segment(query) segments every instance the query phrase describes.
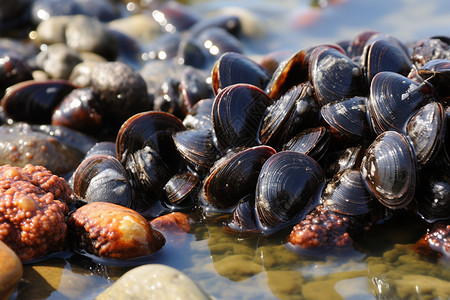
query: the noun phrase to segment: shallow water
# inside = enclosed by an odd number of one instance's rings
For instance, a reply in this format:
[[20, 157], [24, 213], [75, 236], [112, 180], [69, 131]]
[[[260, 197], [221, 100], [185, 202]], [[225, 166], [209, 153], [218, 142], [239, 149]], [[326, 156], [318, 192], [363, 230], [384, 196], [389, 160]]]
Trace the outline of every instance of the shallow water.
[[[288, 231], [269, 238], [257, 237], [236, 237], [224, 232], [220, 222], [211, 217], [201, 218], [194, 216], [198, 221], [191, 233], [181, 236], [167, 236], [169, 243], [144, 263], [163, 263], [181, 270], [193, 279], [210, 295], [219, 299], [434, 299], [448, 299], [450, 295], [450, 268], [448, 263], [432, 261], [419, 257], [410, 246], [424, 233], [424, 228], [416, 218], [400, 218], [380, 227], [355, 242], [355, 251], [338, 255], [310, 256], [296, 254], [284, 246]], [[352, 38], [364, 30], [376, 30], [393, 36], [404, 42], [409, 42], [435, 35], [449, 35], [450, 21], [450, 1], [393, 0], [373, 1], [364, 0], [330, 1], [328, 6], [322, 9], [312, 7], [309, 1], [282, 0], [214, 1], [193, 1], [192, 7], [205, 16], [229, 5], [247, 9], [260, 16], [264, 22], [263, 35], [244, 41], [247, 53], [256, 56], [279, 50], [295, 51], [322, 43], [330, 43]], [[92, 299], [132, 267], [108, 266], [96, 263], [78, 254], [64, 253], [60, 257], [25, 266], [23, 279], [11, 299]]]

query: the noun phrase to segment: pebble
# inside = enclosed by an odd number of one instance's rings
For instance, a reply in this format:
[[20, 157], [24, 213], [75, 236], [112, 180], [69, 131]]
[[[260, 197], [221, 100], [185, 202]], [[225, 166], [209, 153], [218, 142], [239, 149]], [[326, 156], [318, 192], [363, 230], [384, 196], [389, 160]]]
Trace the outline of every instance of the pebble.
[[58, 79], [68, 79], [71, 73], [73, 68], [82, 61], [82, 60], [78, 52], [64, 44], [59, 43], [48, 46], [46, 50], [39, 53], [36, 58], [36, 61], [39, 67], [43, 69], [51, 78]]
[[157, 264], [149, 264], [134, 268], [126, 273], [107, 289], [97, 296], [96, 300], [133, 299], [137, 300], [144, 299], [167, 299], [165, 300], [178, 299], [191, 300], [211, 299], [198, 285], [182, 272], [174, 268], [165, 265]]
[[19, 258], [12, 249], [11, 249], [4, 243], [0, 239], [0, 300], [7, 299], [12, 293], [16, 287], [23, 274], [23, 270], [22, 263]]
[[110, 29], [116, 30], [133, 38], [140, 42], [149, 42], [157, 38], [162, 35], [162, 31], [160, 26], [152, 17], [142, 14], [137, 14], [125, 18], [117, 19], [108, 23]]
[[66, 41], [67, 45], [78, 52], [93, 52], [101, 55], [109, 60], [114, 60], [118, 54], [118, 46], [114, 36], [107, 28], [105, 25], [96, 19], [91, 17], [80, 15], [72, 16], [71, 20], [67, 26], [65, 33]]

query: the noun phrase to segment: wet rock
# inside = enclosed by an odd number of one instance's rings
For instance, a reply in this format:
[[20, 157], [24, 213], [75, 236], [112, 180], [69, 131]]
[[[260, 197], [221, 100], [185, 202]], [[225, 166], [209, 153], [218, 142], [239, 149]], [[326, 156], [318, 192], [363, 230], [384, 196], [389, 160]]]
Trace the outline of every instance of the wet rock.
[[64, 44], [58, 44], [49, 45], [48, 48], [37, 55], [36, 59], [37, 65], [41, 68], [54, 79], [68, 79], [71, 73], [73, 68], [82, 61], [82, 60], [78, 52]]
[[197, 284], [183, 273], [171, 267], [158, 264], [150, 264], [134, 268], [126, 273], [111, 286], [99, 295], [95, 300], [112, 299], [158, 299], [181, 299], [189, 300], [212, 299], [200, 289]]
[[127, 35], [135, 39], [140, 42], [149, 42], [157, 38], [162, 35], [162, 31], [160, 26], [152, 17], [142, 14], [136, 14], [125, 18], [117, 19], [109, 23], [109, 28], [118, 31]]
[[0, 299], [7, 299], [15, 289], [21, 277], [23, 272], [22, 263], [19, 258], [13, 250], [8, 247], [5, 243], [0, 240]]
[[[2, 138], [0, 141], [0, 164], [10, 164], [16, 166], [22, 167], [29, 164], [44, 166], [53, 173], [61, 176], [76, 169], [84, 155], [82, 151], [72, 147], [54, 137], [34, 129], [29, 125], [22, 123], [15, 123], [15, 125], [4, 125], [0, 126], [0, 134]], [[78, 139], [77, 144], [82, 144], [85, 142]]]
[[101, 113], [105, 122], [116, 128], [120, 127], [129, 117], [139, 112], [150, 110], [152, 106], [147, 93], [147, 86], [144, 80], [138, 72], [126, 64], [119, 62], [98, 63], [92, 68], [91, 77], [91, 85], [95, 93], [99, 98], [101, 109]]
[[22, 261], [26, 261], [38, 258], [63, 249], [66, 245], [66, 233], [67, 227], [65, 223], [71, 192], [65, 180], [51, 173], [45, 168], [28, 164], [23, 169], [7, 165], [0, 167], [0, 212], [0, 239], [15, 251]]
[[78, 15], [71, 18], [71, 20], [67, 26], [65, 32], [66, 44], [73, 49], [77, 50], [79, 52], [93, 52], [101, 55], [109, 60], [114, 60], [118, 54], [118, 47], [114, 35], [108, 31], [105, 25], [96, 19], [86, 16]]
[[165, 237], [158, 231], [153, 229], [147, 220], [135, 211], [119, 205], [105, 202], [92, 202], [77, 209], [69, 218], [67, 222], [71, 239], [77, 248], [85, 250], [89, 253], [102, 257], [122, 259], [126, 259], [149, 255], [159, 250], [165, 243]]
[[46, 44], [49, 45], [59, 43], [65, 43], [65, 33], [67, 25], [69, 24], [72, 18], [69, 16], [55, 16], [43, 21], [37, 26], [35, 35], [32, 35], [33, 40], [36, 45], [39, 46], [42, 44]]
[[241, 281], [251, 277], [261, 272], [262, 270], [262, 265], [256, 262], [254, 257], [246, 255], [241, 255], [240, 254], [227, 256], [220, 260], [214, 262], [214, 266], [217, 272], [221, 275], [233, 281]]

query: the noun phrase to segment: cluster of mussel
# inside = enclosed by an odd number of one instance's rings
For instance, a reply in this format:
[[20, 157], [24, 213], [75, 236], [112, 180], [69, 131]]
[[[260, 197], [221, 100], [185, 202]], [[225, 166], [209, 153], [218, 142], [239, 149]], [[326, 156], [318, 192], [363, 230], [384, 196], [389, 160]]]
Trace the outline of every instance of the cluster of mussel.
[[[142, 112], [131, 117], [122, 125], [115, 142], [100, 143], [87, 156], [75, 172], [73, 183], [75, 195], [88, 201], [112, 201], [132, 208], [151, 218], [168, 211], [201, 208], [205, 211], [232, 213], [225, 228], [239, 234], [261, 233], [268, 234], [299, 223], [312, 211], [320, 208], [321, 219], [324, 210], [347, 223], [350, 234], [357, 234], [374, 224], [387, 219], [401, 209], [416, 212], [429, 222], [448, 219], [450, 211], [448, 121], [450, 115], [446, 85], [449, 70], [449, 60], [425, 58], [437, 53], [419, 43], [409, 49], [395, 38], [374, 32], [365, 32], [347, 43], [319, 46], [301, 50], [280, 63], [273, 74], [243, 54], [229, 52], [222, 55], [212, 68], [211, 79], [214, 98], [200, 100], [192, 106], [183, 121], [171, 114], [159, 111]], [[320, 242], [314, 247], [330, 247]]]
[[[260, 65], [245, 55], [234, 52], [223, 53], [211, 70], [211, 97], [192, 101], [185, 95], [183, 104], [188, 112], [182, 119], [168, 112], [152, 110], [135, 113], [121, 125], [114, 142], [106, 141], [100, 142], [90, 150], [71, 178], [74, 195], [86, 202], [112, 202], [135, 210], [150, 219], [171, 211], [187, 211], [199, 208], [206, 212], [231, 213], [225, 227], [231, 231], [240, 234], [264, 233], [269, 234], [302, 222], [310, 213], [319, 208], [349, 223], [349, 232], [355, 234], [403, 209], [414, 211], [431, 223], [437, 220], [448, 220], [450, 213], [450, 153], [448, 121], [450, 114], [447, 85], [450, 69], [449, 61], [436, 55], [446, 43], [446, 38], [436, 37], [421, 41], [409, 48], [395, 38], [375, 32], [365, 32], [350, 41], [304, 49], [284, 58], [271, 73], [263, 64], [271, 60], [268, 55]], [[198, 85], [186, 86], [185, 94], [205, 84], [196, 78]], [[74, 89], [65, 82], [54, 82], [57, 86], [64, 84], [65, 94]], [[4, 112], [9, 115], [8, 92], [3, 101]], [[328, 247], [319, 243], [316, 247]]]

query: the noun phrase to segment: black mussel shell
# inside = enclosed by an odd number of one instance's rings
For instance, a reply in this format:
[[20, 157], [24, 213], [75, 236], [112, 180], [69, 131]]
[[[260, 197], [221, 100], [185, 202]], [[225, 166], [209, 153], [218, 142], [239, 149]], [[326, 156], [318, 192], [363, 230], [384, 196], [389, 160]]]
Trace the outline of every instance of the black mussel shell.
[[450, 88], [448, 87], [448, 83], [450, 79], [450, 59], [436, 59], [426, 62], [422, 67], [417, 70], [418, 75], [425, 81], [433, 85], [436, 90], [437, 98], [441, 100], [445, 103], [450, 103]]
[[214, 100], [209, 98], [207, 99], [203, 99], [194, 104], [192, 108], [182, 121], [186, 129], [213, 129], [211, 117], [211, 112]]
[[185, 208], [192, 207], [195, 203], [195, 199], [196, 199], [200, 181], [195, 175], [189, 172], [175, 174], [175, 175], [170, 178], [168, 182], [165, 184], [164, 189], [167, 194], [167, 205], [173, 207], [174, 209], [179, 208]]
[[431, 166], [422, 172], [421, 181], [416, 194], [416, 197], [418, 205], [418, 213], [424, 217], [427, 221], [432, 222], [439, 220], [450, 219], [450, 172], [446, 169], [434, 166]]
[[165, 163], [157, 151], [148, 146], [143, 148], [135, 151], [127, 156], [125, 163], [125, 168], [129, 175], [133, 180], [133, 184], [137, 190], [148, 195], [149, 197], [158, 198], [162, 195], [162, 189], [166, 183], [176, 172], [170, 169]]
[[410, 138], [416, 152], [418, 163], [422, 165], [427, 163], [437, 155], [443, 147], [445, 139], [446, 129], [446, 117], [444, 108], [439, 102], [430, 102], [423, 107], [411, 117], [406, 126], [406, 135]]
[[32, 72], [30, 66], [27, 64], [25, 59], [20, 57], [16, 55], [5, 53], [4, 55], [0, 54], [0, 97], [3, 97], [5, 90], [9, 87], [15, 84], [23, 81], [32, 80]]
[[15, 84], [7, 89], [5, 95], [2, 100], [2, 106], [6, 115], [16, 121], [25, 121], [29, 123], [40, 124], [50, 124], [53, 111], [66, 95], [76, 88], [73, 84], [65, 80], [54, 80], [38, 81], [30, 80]]
[[117, 159], [123, 163], [127, 156], [134, 153], [139, 150], [143, 149], [145, 146], [149, 146], [156, 151], [168, 166], [173, 169], [175, 174], [180, 167], [180, 161], [171, 135], [175, 132], [184, 130], [185, 128], [181, 120], [169, 113], [154, 111], [149, 111], [136, 114], [128, 119], [122, 126], [117, 135], [116, 142]]
[[84, 159], [85, 159], [91, 156], [98, 155], [108, 155], [116, 158], [116, 146], [114, 142], [104, 141], [100, 142], [99, 142], [94, 145], [88, 150]]
[[352, 39], [348, 47], [348, 56], [351, 58], [356, 58], [361, 56], [362, 55], [367, 42], [370, 38], [379, 33], [378, 31], [364, 31], [359, 34]]
[[330, 141], [330, 135], [328, 130], [324, 126], [307, 129], [301, 132], [295, 136], [290, 140], [283, 146], [282, 150], [287, 150], [309, 155], [317, 161], [319, 161], [327, 151]]
[[210, 98], [214, 96], [211, 86], [207, 81], [207, 77], [205, 73], [197, 69], [190, 67], [186, 67], [183, 71], [179, 86], [180, 94], [180, 102], [184, 104], [188, 113], [196, 103], [201, 100]]
[[265, 163], [262, 168], [257, 182], [255, 200], [258, 226], [263, 232], [270, 233], [288, 225], [297, 223], [319, 203], [320, 195], [325, 184], [325, 178], [322, 169], [315, 160], [304, 154], [291, 151], [283, 151], [271, 156]]
[[213, 167], [209, 176], [204, 180], [202, 193], [204, 201], [214, 207], [220, 209], [225, 209], [234, 207], [240, 199], [249, 194], [254, 192], [259, 173], [263, 165], [268, 158], [275, 154], [275, 150], [267, 146], [256, 146], [234, 153], [230, 153], [218, 161]]
[[378, 136], [372, 144], [367, 149], [362, 159], [360, 170], [365, 183], [368, 188], [382, 204], [391, 209], [397, 209], [405, 207], [412, 201], [416, 189], [417, 161], [414, 151], [407, 137], [400, 133], [393, 131], [386, 131]]
[[336, 174], [346, 169], [359, 169], [361, 164], [362, 156], [364, 155], [365, 149], [361, 146], [350, 147], [345, 149], [327, 153], [325, 160], [325, 168], [324, 168], [327, 178], [332, 178]]
[[312, 90], [309, 84], [304, 84], [296, 85], [283, 95], [280, 99], [275, 101], [272, 105], [268, 106], [261, 124], [259, 134], [260, 143], [271, 145], [277, 149], [299, 132], [303, 130], [317, 125], [319, 118], [319, 108], [312, 94]]
[[189, 130], [177, 132], [173, 134], [173, 138], [177, 150], [188, 166], [192, 168], [192, 170], [202, 176], [206, 175], [217, 159], [219, 159], [221, 155], [215, 144], [215, 140], [214, 131], [211, 129], [200, 129], [196, 130]]
[[331, 103], [322, 106], [320, 112], [323, 119], [329, 126], [331, 134], [338, 140], [345, 140], [361, 142], [364, 141], [372, 141], [370, 129], [366, 115], [367, 114], [366, 107], [366, 97], [354, 97], [352, 98], [343, 100], [339, 102]]
[[403, 133], [405, 132], [405, 126], [408, 120], [411, 116], [413, 112], [430, 101], [434, 101], [434, 93], [426, 83], [419, 84], [404, 76], [393, 72], [379, 72], [372, 80], [370, 90], [370, 96], [366, 104], [367, 106], [369, 122], [376, 135], [389, 130], [394, 130]]
[[294, 86], [309, 80], [308, 76], [309, 60], [313, 48], [307, 48], [299, 51], [293, 54], [287, 59], [280, 63], [273, 75], [271, 80], [268, 84], [266, 90], [268, 94], [272, 99], [277, 100], [290, 89]]
[[316, 99], [321, 106], [348, 98], [359, 96], [366, 96], [368, 93], [368, 84], [364, 75], [359, 66], [355, 63], [341, 51], [336, 48], [327, 46], [320, 46], [315, 49], [311, 55], [309, 67], [309, 77], [314, 88]]
[[94, 202], [108, 202], [118, 204], [127, 207], [131, 207], [134, 197], [134, 192], [130, 184], [126, 171], [120, 162], [116, 158], [109, 155], [95, 155], [87, 158], [82, 161], [74, 173], [73, 188], [74, 194], [78, 197], [85, 200], [89, 203]]
[[364, 51], [362, 64], [369, 82], [370, 82], [377, 73], [384, 71], [390, 71], [407, 76], [413, 67], [412, 62], [405, 51], [396, 41], [391, 38], [386, 38], [382, 39], [377, 39], [367, 46]]
[[227, 223], [226, 230], [231, 232], [235, 234], [242, 235], [259, 232], [256, 220], [255, 211], [255, 197], [254, 193], [253, 193], [246, 196], [240, 200], [233, 211], [232, 216]]
[[214, 93], [217, 94], [224, 88], [230, 85], [241, 83], [245, 83], [253, 85], [263, 89], [265, 88], [271, 77], [267, 70], [266, 70], [258, 64], [243, 54], [231, 52], [226, 52], [216, 62], [212, 70], [212, 85]]
[[225, 30], [229, 33], [238, 38], [241, 34], [242, 29], [241, 24], [239, 17], [232, 15], [219, 15], [214, 17], [206, 19], [201, 20], [192, 26], [189, 30], [189, 35], [193, 37], [197, 36], [205, 30], [210, 28], [215, 27], [221, 28]]
[[449, 59], [450, 57], [449, 45], [448, 36], [443, 39], [440, 37], [428, 37], [430, 38], [425, 38], [418, 41], [413, 45], [411, 47], [411, 53], [410, 57], [414, 64], [419, 68], [423, 66], [428, 62], [437, 59]]
[[332, 180], [328, 183], [322, 195], [322, 202], [324, 206], [334, 212], [349, 216], [363, 217], [372, 213], [379, 204], [375, 197], [373, 197], [366, 189], [358, 169], [347, 169], [335, 175]]
[[221, 151], [232, 148], [239, 147], [248, 147], [260, 144], [258, 137], [259, 126], [267, 107], [273, 102], [265, 92], [255, 86], [247, 84], [236, 84], [224, 88], [216, 97], [214, 101], [211, 113], [214, 131], [217, 138], [219, 147]]
[[92, 89], [88, 88], [84, 88], [82, 89], [76, 89], [71, 91], [54, 110], [51, 123], [54, 125], [61, 125], [72, 129], [91, 134], [93, 134], [99, 130], [102, 125], [102, 117], [99, 112], [97, 112], [93, 104], [96, 100], [96, 96], [94, 94]]

